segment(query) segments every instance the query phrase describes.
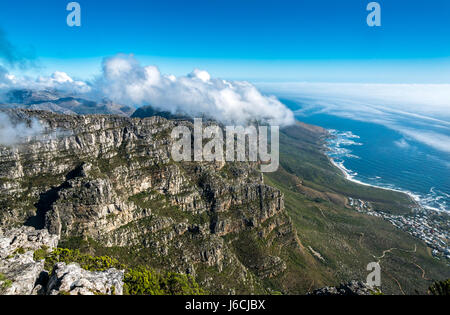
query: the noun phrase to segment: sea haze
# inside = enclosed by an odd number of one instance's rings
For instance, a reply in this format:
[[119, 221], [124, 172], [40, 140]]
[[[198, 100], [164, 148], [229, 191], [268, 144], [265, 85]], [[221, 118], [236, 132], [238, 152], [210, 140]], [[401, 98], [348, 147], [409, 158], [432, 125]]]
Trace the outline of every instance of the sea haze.
[[[445, 120], [436, 124], [408, 115], [397, 115], [395, 121], [385, 124], [361, 120], [351, 115], [334, 114], [323, 110], [311, 109], [308, 100], [298, 100], [294, 101], [282, 99], [296, 114], [296, 118], [304, 122], [324, 127], [329, 130], [334, 137], [328, 141], [330, 150], [328, 154], [342, 170], [346, 172], [349, 179], [376, 186], [408, 192], [424, 207], [437, 210], [450, 211], [450, 153], [447, 149], [450, 143], [446, 143], [450, 134], [445, 127]], [[428, 138], [421, 141], [422, 134]], [[389, 127], [394, 123], [396, 128]]]

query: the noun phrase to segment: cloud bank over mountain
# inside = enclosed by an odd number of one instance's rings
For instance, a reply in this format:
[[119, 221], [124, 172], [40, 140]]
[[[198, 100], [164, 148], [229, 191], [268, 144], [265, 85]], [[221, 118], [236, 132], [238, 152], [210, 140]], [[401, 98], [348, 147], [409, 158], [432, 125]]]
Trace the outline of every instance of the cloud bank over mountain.
[[183, 112], [196, 117], [206, 114], [223, 122], [238, 123], [244, 123], [249, 120], [257, 119], [279, 125], [288, 125], [294, 122], [294, 115], [290, 110], [273, 96], [265, 96], [260, 93], [255, 86], [247, 82], [228, 81], [211, 77], [208, 72], [196, 69], [188, 75], [178, 77], [162, 74], [156, 66], [142, 66], [132, 55], [120, 55], [105, 59], [103, 63], [103, 75], [94, 84], [95, 88], [101, 93], [114, 101], [126, 104], [133, 104], [138, 106], [151, 105], [159, 109], [172, 112]]
[[380, 124], [397, 131], [405, 137], [405, 144], [407, 140], [413, 140], [423, 143], [440, 151], [450, 153], [450, 84], [370, 84], [316, 83], [263, 83], [256, 85], [266, 92], [298, 101], [302, 107], [294, 112], [299, 116], [317, 113], [325, 113], [346, 118]]
[[0, 113], [0, 144], [5, 145], [13, 145], [18, 143], [22, 140], [31, 137], [37, 136], [43, 134], [44, 128], [40, 123], [40, 122], [34, 119], [31, 122], [29, 126], [23, 123], [19, 123], [15, 124], [11, 121], [10, 117], [4, 113]]
[[158, 109], [174, 113], [181, 112], [192, 116], [199, 117], [204, 114], [225, 123], [244, 124], [250, 120], [258, 120], [281, 126], [292, 124], [294, 120], [294, 113], [273, 96], [262, 95], [255, 86], [247, 82], [229, 81], [211, 77], [208, 72], [196, 69], [188, 75], [178, 77], [162, 74], [156, 66], [143, 66], [131, 55], [118, 55], [114, 57], [104, 59], [102, 67], [102, 75], [91, 82], [86, 82], [74, 80], [66, 73], [57, 71], [48, 77], [41, 76], [35, 79], [27, 77], [17, 77], [11, 74], [4, 68], [0, 68], [0, 89], [4, 90], [21, 88], [32, 89], [53, 89], [100, 99], [106, 98], [118, 103], [139, 107], [145, 105], [150, 105]]
[[87, 82], [73, 80], [69, 75], [63, 72], [56, 71], [50, 76], [40, 76], [36, 78], [31, 78], [26, 76], [20, 77], [9, 73], [8, 70], [0, 65], [0, 91], [5, 91], [13, 89], [21, 89], [42, 90], [49, 89], [60, 90], [69, 93], [82, 94], [91, 92], [92, 89]]

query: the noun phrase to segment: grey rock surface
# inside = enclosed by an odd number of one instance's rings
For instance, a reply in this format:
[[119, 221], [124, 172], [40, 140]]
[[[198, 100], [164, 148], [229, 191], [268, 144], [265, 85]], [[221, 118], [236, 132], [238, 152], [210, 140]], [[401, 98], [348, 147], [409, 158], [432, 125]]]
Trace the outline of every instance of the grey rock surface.
[[[259, 279], [275, 277], [284, 272], [288, 266], [284, 260], [287, 254], [272, 249], [292, 250], [302, 255], [302, 246], [284, 206], [284, 196], [279, 190], [265, 184], [257, 163], [174, 162], [171, 158], [171, 148], [175, 140], [170, 136], [174, 127], [181, 125], [193, 129], [192, 121], [170, 120], [157, 116], [143, 119], [106, 115], [64, 115], [41, 111], [19, 110], [4, 110], [11, 119], [19, 122], [37, 120], [45, 127], [47, 133], [14, 146], [0, 146], [0, 199], [2, 203], [0, 214], [0, 225], [5, 227], [27, 223], [39, 229], [44, 229], [63, 238], [91, 239], [105, 247], [139, 248], [145, 255], [147, 265], [163, 266], [164, 270], [199, 276], [199, 284], [214, 292], [226, 294], [231, 290], [238, 292], [252, 292], [263, 289]], [[250, 242], [259, 243], [260, 238], [270, 252], [260, 249], [249, 255], [243, 247]], [[228, 277], [227, 286], [216, 286], [222, 277]]]
[[354, 281], [354, 280], [347, 283], [340, 285], [336, 287], [326, 287], [315, 290], [308, 295], [327, 295], [325, 296], [332, 295], [371, 295], [374, 293], [374, 289], [364, 283], [360, 281]]
[[58, 245], [59, 236], [49, 234], [47, 230], [36, 230], [31, 227], [22, 227], [14, 229], [0, 229], [0, 273], [3, 279], [0, 283], [0, 293], [7, 295], [24, 295], [37, 294], [39, 290], [35, 290], [39, 278], [44, 271], [44, 261], [35, 261], [33, 257], [35, 251], [42, 248], [46, 248], [51, 251]]
[[92, 295], [96, 294], [113, 295], [123, 295], [123, 283], [124, 271], [122, 271], [112, 268], [105, 271], [89, 271], [82, 269], [77, 263], [72, 263], [67, 265], [64, 263], [56, 263], [49, 281], [47, 289], [47, 295], [54, 295], [64, 294], [77, 295]]

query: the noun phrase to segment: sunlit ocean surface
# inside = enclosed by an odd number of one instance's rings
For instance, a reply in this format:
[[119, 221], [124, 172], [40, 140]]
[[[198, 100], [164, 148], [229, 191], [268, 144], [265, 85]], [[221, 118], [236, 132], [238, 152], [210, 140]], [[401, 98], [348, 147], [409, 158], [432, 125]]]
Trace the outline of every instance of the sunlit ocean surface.
[[400, 133], [378, 124], [353, 120], [322, 113], [317, 114], [305, 115], [297, 117], [301, 121], [323, 127], [329, 130], [334, 137], [328, 143], [330, 150], [329, 155], [339, 167], [346, 171], [351, 179], [372, 185], [404, 191], [409, 193], [423, 206], [434, 210], [450, 211], [450, 154], [432, 148], [424, 144], [410, 139], [406, 140]]

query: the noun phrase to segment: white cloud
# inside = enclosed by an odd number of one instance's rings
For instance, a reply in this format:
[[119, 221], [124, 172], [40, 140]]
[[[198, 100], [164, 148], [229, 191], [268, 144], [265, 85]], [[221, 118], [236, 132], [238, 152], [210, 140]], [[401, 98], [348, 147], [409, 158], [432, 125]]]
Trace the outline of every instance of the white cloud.
[[116, 102], [132, 106], [150, 105], [161, 110], [173, 112], [182, 112], [189, 115], [199, 117], [204, 114], [225, 123], [235, 123], [244, 124], [250, 120], [259, 120], [282, 126], [294, 123], [294, 114], [275, 97], [262, 95], [255, 86], [247, 82], [233, 81], [228, 81], [211, 77], [207, 71], [195, 69], [189, 74], [178, 77], [162, 74], [156, 66], [143, 66], [131, 55], [118, 55], [111, 58], [104, 59], [102, 75], [93, 82], [76, 81], [66, 73], [58, 71], [47, 77], [41, 76], [36, 79], [32, 79], [28, 77], [16, 77], [9, 75], [5, 68], [0, 68], [0, 89], [4, 90], [21, 88], [34, 89], [54, 89], [79, 94], [86, 94], [91, 97], [107, 98]]
[[42, 134], [44, 128], [37, 119], [32, 119], [30, 125], [27, 125], [23, 123], [14, 124], [8, 116], [4, 113], [0, 113], [0, 144], [8, 146], [16, 144], [25, 139]]
[[132, 55], [119, 55], [115, 57], [105, 59], [103, 65], [103, 75], [94, 84], [100, 94], [120, 103], [139, 106], [146, 105], [151, 105], [161, 110], [173, 112], [182, 112], [198, 117], [202, 114], [206, 114], [220, 121], [228, 123], [245, 123], [249, 120], [257, 119], [280, 125], [286, 125], [294, 123], [294, 114], [273, 96], [264, 96], [251, 84], [247, 82], [229, 81], [212, 78], [208, 72], [197, 69], [186, 76], [176, 77], [172, 75], [163, 75], [156, 66], [141, 66]]
[[450, 153], [450, 84], [350, 84], [328, 83], [266, 83], [257, 85], [266, 91], [301, 102], [302, 108], [295, 112], [299, 115], [304, 115], [321, 112], [356, 120], [376, 123], [397, 131], [405, 137], [404, 141], [396, 144], [406, 146], [406, 140], [414, 140], [422, 143], [444, 152]]
[[56, 71], [49, 77], [45, 77], [39, 76], [35, 82], [23, 82], [24, 87], [30, 87], [36, 89], [56, 89], [76, 93], [86, 93], [91, 91], [90, 86], [86, 83], [82, 81], [77, 81], [72, 79], [68, 74], [64, 72]]
[[193, 78], [197, 78], [203, 81], [203, 82], [207, 82], [211, 80], [211, 77], [209, 73], [208, 72], [197, 69], [194, 69], [194, 70], [189, 76]]
[[[57, 71], [52, 74], [52, 75], [48, 80], [53, 82], [60, 83], [64, 83], [68, 82], [72, 84], [73, 80], [67, 73]], [[45, 79], [44, 80], [45, 82]]]
[[33, 89], [37, 90], [50, 89], [54, 89], [72, 93], [87, 93], [91, 91], [91, 87], [86, 82], [73, 80], [67, 73], [58, 71], [54, 72], [51, 76], [40, 76], [35, 79], [28, 77], [18, 77], [11, 74], [4, 68], [0, 66], [0, 89], [4, 90], [15, 89]]
[[448, 153], [450, 153], [450, 136], [444, 134], [438, 133], [431, 131], [425, 131], [406, 128], [399, 126], [398, 125], [397, 130], [402, 133], [402, 134], [415, 140], [421, 142], [438, 150]]
[[326, 101], [334, 100], [340, 104], [347, 102], [350, 103], [345, 107], [352, 107], [354, 110], [356, 104], [362, 110], [368, 110], [366, 109], [397, 112], [405, 114], [430, 116], [436, 118], [440, 118], [444, 117], [450, 120], [450, 84], [365, 84], [343, 83], [271, 83], [269, 84], [257, 84], [265, 90], [289, 96], [311, 98]]

